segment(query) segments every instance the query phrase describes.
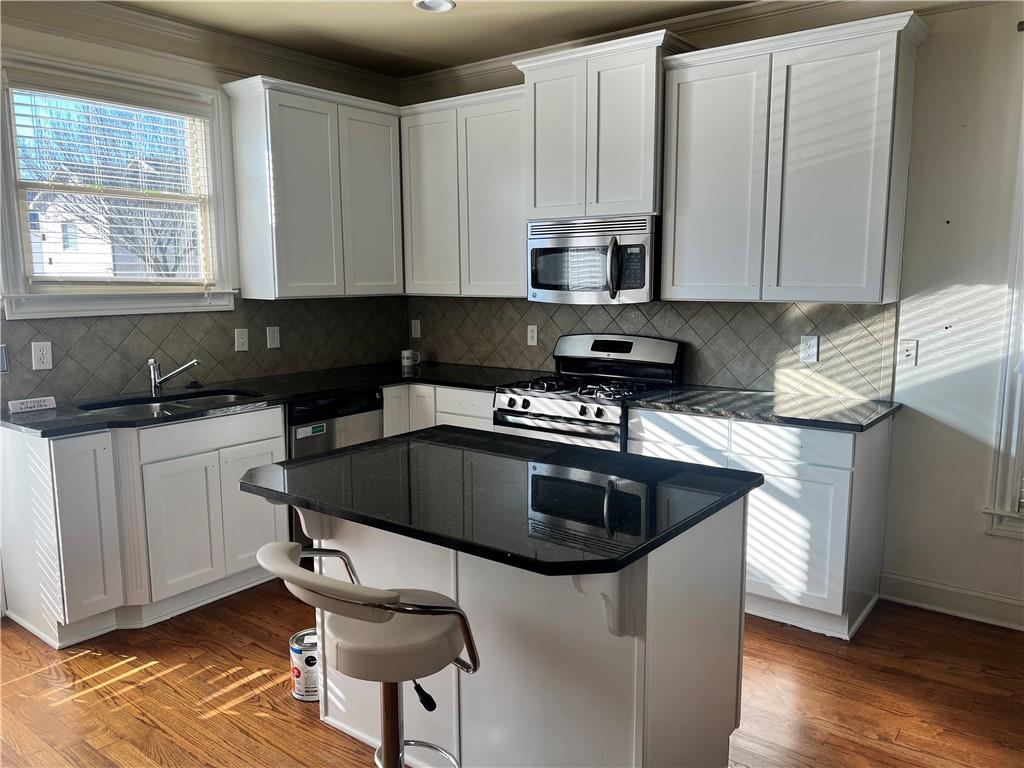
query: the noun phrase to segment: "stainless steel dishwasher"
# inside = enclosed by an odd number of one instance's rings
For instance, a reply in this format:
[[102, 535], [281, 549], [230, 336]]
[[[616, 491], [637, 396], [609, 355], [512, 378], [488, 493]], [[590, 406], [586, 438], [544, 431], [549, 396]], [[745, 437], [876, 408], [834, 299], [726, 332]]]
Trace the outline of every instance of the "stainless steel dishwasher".
[[[379, 386], [325, 396], [319, 396], [293, 401], [288, 410], [289, 442], [289, 459], [302, 458], [318, 455], [340, 448], [383, 438], [382, 394]], [[291, 540], [307, 544], [311, 541], [303, 533], [296, 511], [292, 508], [290, 518]]]

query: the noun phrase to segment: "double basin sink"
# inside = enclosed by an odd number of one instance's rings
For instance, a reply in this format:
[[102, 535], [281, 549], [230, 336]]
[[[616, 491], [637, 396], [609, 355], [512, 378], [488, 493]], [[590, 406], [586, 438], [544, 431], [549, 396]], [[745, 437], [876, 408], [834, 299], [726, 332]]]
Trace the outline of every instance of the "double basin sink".
[[90, 412], [105, 412], [125, 418], [141, 418], [178, 415], [189, 412], [228, 407], [257, 396], [257, 393], [234, 389], [212, 389], [193, 392], [179, 392], [155, 397], [147, 396], [131, 396], [109, 400], [86, 403], [78, 406], [79, 410]]

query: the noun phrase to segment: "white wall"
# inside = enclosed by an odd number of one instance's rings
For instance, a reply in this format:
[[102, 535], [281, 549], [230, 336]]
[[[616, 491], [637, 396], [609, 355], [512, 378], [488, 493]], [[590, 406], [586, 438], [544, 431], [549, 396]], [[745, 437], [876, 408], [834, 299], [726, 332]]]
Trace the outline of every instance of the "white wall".
[[1024, 16], [1024, 2], [994, 4], [927, 16], [930, 37], [920, 49], [916, 78], [909, 194], [902, 279], [899, 336], [920, 341], [918, 367], [897, 367], [895, 398], [906, 406], [895, 419], [883, 588], [892, 597], [1024, 626], [1024, 542], [987, 535], [981, 510], [988, 502], [997, 421], [1005, 303], [1011, 254], [1015, 248], [1015, 190], [1019, 156], [1024, 62], [1024, 35], [1014, 28]]

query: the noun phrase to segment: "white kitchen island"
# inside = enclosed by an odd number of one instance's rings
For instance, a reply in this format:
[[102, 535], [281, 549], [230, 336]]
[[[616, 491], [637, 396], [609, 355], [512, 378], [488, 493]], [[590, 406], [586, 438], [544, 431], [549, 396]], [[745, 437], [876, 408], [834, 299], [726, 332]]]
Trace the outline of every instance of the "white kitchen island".
[[[243, 477], [242, 489], [303, 507], [308, 530], [320, 545], [348, 552], [364, 585], [427, 588], [456, 598], [469, 616], [482, 659], [479, 673], [468, 676], [450, 667], [420, 682], [438, 702], [436, 712], [425, 712], [408, 683], [404, 699], [406, 737], [431, 741], [456, 753], [467, 766], [726, 766], [730, 735], [738, 724], [742, 665], [745, 496], [762, 481], [758, 475], [444, 427], [355, 447], [321, 457], [258, 468]], [[379, 686], [327, 670], [320, 715], [325, 722], [375, 746], [379, 741]], [[419, 765], [445, 765], [429, 753], [410, 750], [409, 759]], [[329, 575], [346, 578], [336, 559], [321, 564]], [[334, 642], [320, 623], [321, 644]]]

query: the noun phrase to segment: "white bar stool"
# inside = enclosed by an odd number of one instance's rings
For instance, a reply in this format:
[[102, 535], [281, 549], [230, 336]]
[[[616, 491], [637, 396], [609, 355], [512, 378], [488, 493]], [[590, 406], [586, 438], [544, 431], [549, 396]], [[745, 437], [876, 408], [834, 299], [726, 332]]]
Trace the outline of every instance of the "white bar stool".
[[[468, 674], [479, 669], [479, 657], [467, 617], [458, 604], [441, 594], [424, 590], [406, 589], [386, 590], [362, 586], [347, 555], [339, 550], [312, 549], [304, 550], [298, 543], [275, 542], [264, 545], [257, 553], [257, 560], [264, 569], [283, 580], [290, 592], [304, 602], [324, 611], [325, 628], [333, 639], [323, 650], [324, 663], [346, 676], [381, 683], [381, 745], [374, 754], [377, 768], [403, 768], [405, 747], [425, 748], [437, 752], [458, 768], [458, 760], [448, 751], [432, 743], [403, 739], [402, 683], [426, 677], [452, 664]], [[352, 580], [351, 584], [305, 570], [299, 564], [301, 558], [334, 556], [342, 559]], [[469, 661], [459, 658], [464, 647]]]

